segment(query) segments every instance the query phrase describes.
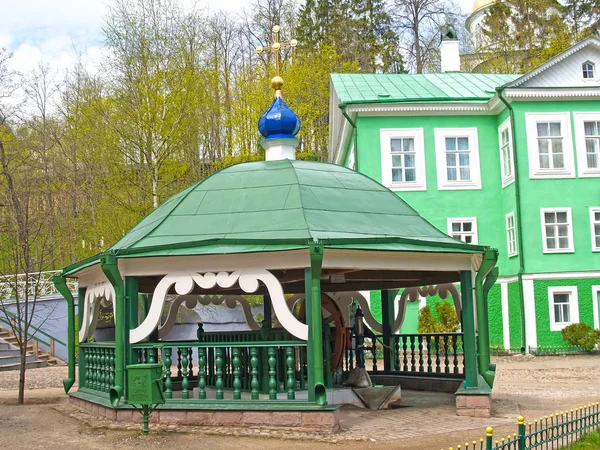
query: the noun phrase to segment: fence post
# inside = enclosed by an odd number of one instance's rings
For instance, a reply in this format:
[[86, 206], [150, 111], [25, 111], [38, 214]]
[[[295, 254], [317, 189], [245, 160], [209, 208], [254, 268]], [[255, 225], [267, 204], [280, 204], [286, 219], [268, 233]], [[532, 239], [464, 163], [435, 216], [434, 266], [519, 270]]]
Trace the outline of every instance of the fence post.
[[493, 440], [492, 442], [493, 436], [493, 429], [492, 427], [488, 427], [487, 429], [486, 427], [486, 450], [493, 450]]
[[519, 416], [518, 419], [518, 450], [525, 450], [525, 420], [523, 416]]
[[50, 339], [49, 347], [50, 355], [54, 357], [55, 355], [55, 343], [54, 339]]
[[34, 339], [31, 340], [32, 346], [33, 354], [37, 359], [39, 349], [38, 346], [38, 341]]

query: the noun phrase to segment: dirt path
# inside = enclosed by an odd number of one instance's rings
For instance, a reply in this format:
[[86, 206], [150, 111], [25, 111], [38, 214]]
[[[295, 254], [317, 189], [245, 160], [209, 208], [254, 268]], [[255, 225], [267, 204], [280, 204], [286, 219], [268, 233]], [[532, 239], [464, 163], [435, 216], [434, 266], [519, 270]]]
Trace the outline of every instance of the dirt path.
[[214, 430], [219, 435], [207, 434], [191, 427], [166, 431], [153, 431], [149, 437], [143, 437], [136, 426], [129, 430], [93, 426], [71, 416], [73, 410], [60, 387], [62, 378], [67, 375], [65, 367], [28, 370], [26, 406], [17, 406], [15, 386], [18, 378], [14, 372], [0, 374], [0, 448], [21, 449], [71, 448], [94, 449], [178, 448], [189, 449], [210, 446], [211, 450], [282, 449], [290, 448], [315, 450], [337, 448], [358, 449], [437, 450], [483, 437], [485, 426], [494, 426], [496, 436], [516, 432], [516, 418], [520, 413], [529, 420], [600, 400], [598, 388], [600, 384], [600, 356], [542, 357], [516, 357], [494, 358], [499, 367], [494, 392], [494, 417], [487, 419], [466, 419], [457, 417], [454, 413], [451, 396], [423, 396], [418, 393], [406, 393], [406, 400], [416, 402], [414, 407], [374, 412], [345, 408], [342, 412], [342, 434], [328, 438], [329, 442], [311, 440], [311, 436], [291, 434], [292, 439], [280, 439], [278, 434], [262, 430], [238, 431], [227, 429]]

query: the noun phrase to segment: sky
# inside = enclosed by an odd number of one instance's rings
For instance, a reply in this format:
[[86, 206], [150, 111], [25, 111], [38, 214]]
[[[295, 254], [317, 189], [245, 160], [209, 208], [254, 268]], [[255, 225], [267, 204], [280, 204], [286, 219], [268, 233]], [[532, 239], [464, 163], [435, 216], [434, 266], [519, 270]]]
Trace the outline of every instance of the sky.
[[[111, 0], [0, 0], [0, 47], [13, 54], [10, 63], [12, 69], [22, 73], [26, 73], [36, 68], [39, 63], [48, 63], [53, 70], [62, 71], [73, 66], [79, 56], [90, 71], [97, 71], [103, 54], [102, 29], [107, 3]], [[251, 4], [248, 0], [197, 0], [198, 7], [206, 7], [213, 11], [219, 9], [228, 10], [234, 13]], [[472, 7], [473, 0], [459, 0], [462, 10], [468, 13]]]

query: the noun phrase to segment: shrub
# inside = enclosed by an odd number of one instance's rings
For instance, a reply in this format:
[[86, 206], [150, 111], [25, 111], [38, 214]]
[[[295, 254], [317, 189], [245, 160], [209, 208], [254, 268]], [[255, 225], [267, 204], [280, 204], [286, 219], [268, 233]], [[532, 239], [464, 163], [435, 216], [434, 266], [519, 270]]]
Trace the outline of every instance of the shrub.
[[600, 340], [600, 331], [594, 329], [586, 323], [578, 323], [577, 324], [573, 324], [566, 327], [561, 331], [563, 339], [571, 345], [581, 347], [587, 351], [591, 351]]
[[434, 306], [435, 314], [430, 305], [424, 306], [419, 312], [418, 333], [433, 333], [456, 332], [459, 326], [459, 323], [453, 304], [446, 302], [435, 301]]

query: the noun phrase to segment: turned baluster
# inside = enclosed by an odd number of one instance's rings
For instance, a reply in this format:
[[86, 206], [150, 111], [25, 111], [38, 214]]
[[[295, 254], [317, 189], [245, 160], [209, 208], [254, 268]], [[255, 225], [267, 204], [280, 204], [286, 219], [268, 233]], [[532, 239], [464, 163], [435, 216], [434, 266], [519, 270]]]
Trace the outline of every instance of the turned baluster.
[[419, 362], [419, 372], [423, 373], [424, 369], [423, 362], [424, 362], [423, 357], [423, 344], [422, 337], [420, 334], [418, 337], [418, 342]]
[[177, 377], [181, 378], [182, 376], [182, 352], [181, 348], [178, 348], [177, 351], [177, 362], [178, 360], [177, 367]]
[[206, 383], [206, 377], [205, 373], [206, 369], [206, 348], [199, 348], [198, 351], [199, 356], [198, 357], [199, 366], [198, 371], [198, 375], [199, 399], [206, 399], [206, 389], [205, 391]]
[[184, 348], [181, 350], [182, 356], [182, 399], [189, 399], [189, 391], [188, 368], [188, 348]]
[[193, 348], [189, 347], [191, 348], [188, 348], [189, 361], [188, 370], [188, 375], [190, 378], [193, 377]]
[[215, 360], [216, 370], [216, 381], [215, 385], [216, 391], [216, 399], [219, 400], [223, 399], [223, 367], [222, 348], [218, 346], [215, 350], [216, 356]]
[[416, 372], [416, 368], [415, 351], [415, 336], [411, 334], [410, 339], [411, 361], [411, 370], [412, 372]]
[[171, 358], [172, 348], [168, 347], [164, 349], [164, 353], [165, 357], [164, 359], [165, 383], [165, 399], [172, 399], [172, 389], [171, 370], [171, 366], [172, 362]]
[[233, 357], [232, 361], [233, 367], [233, 400], [241, 400], [241, 390], [240, 367], [240, 347], [233, 347]]
[[258, 352], [256, 347], [252, 347], [250, 351], [251, 357], [250, 361], [251, 367], [251, 400], [259, 400], [259, 392], [258, 369]]
[[269, 347], [268, 352], [269, 380], [268, 384], [269, 388], [269, 400], [277, 400], [277, 391], [276, 368], [275, 370], [276, 362], [276, 351], [274, 347]]
[[287, 396], [288, 400], [295, 400], [296, 381], [295, 374], [295, 361], [294, 354], [295, 352], [293, 347], [287, 347], [286, 350], [287, 382], [286, 380]]

